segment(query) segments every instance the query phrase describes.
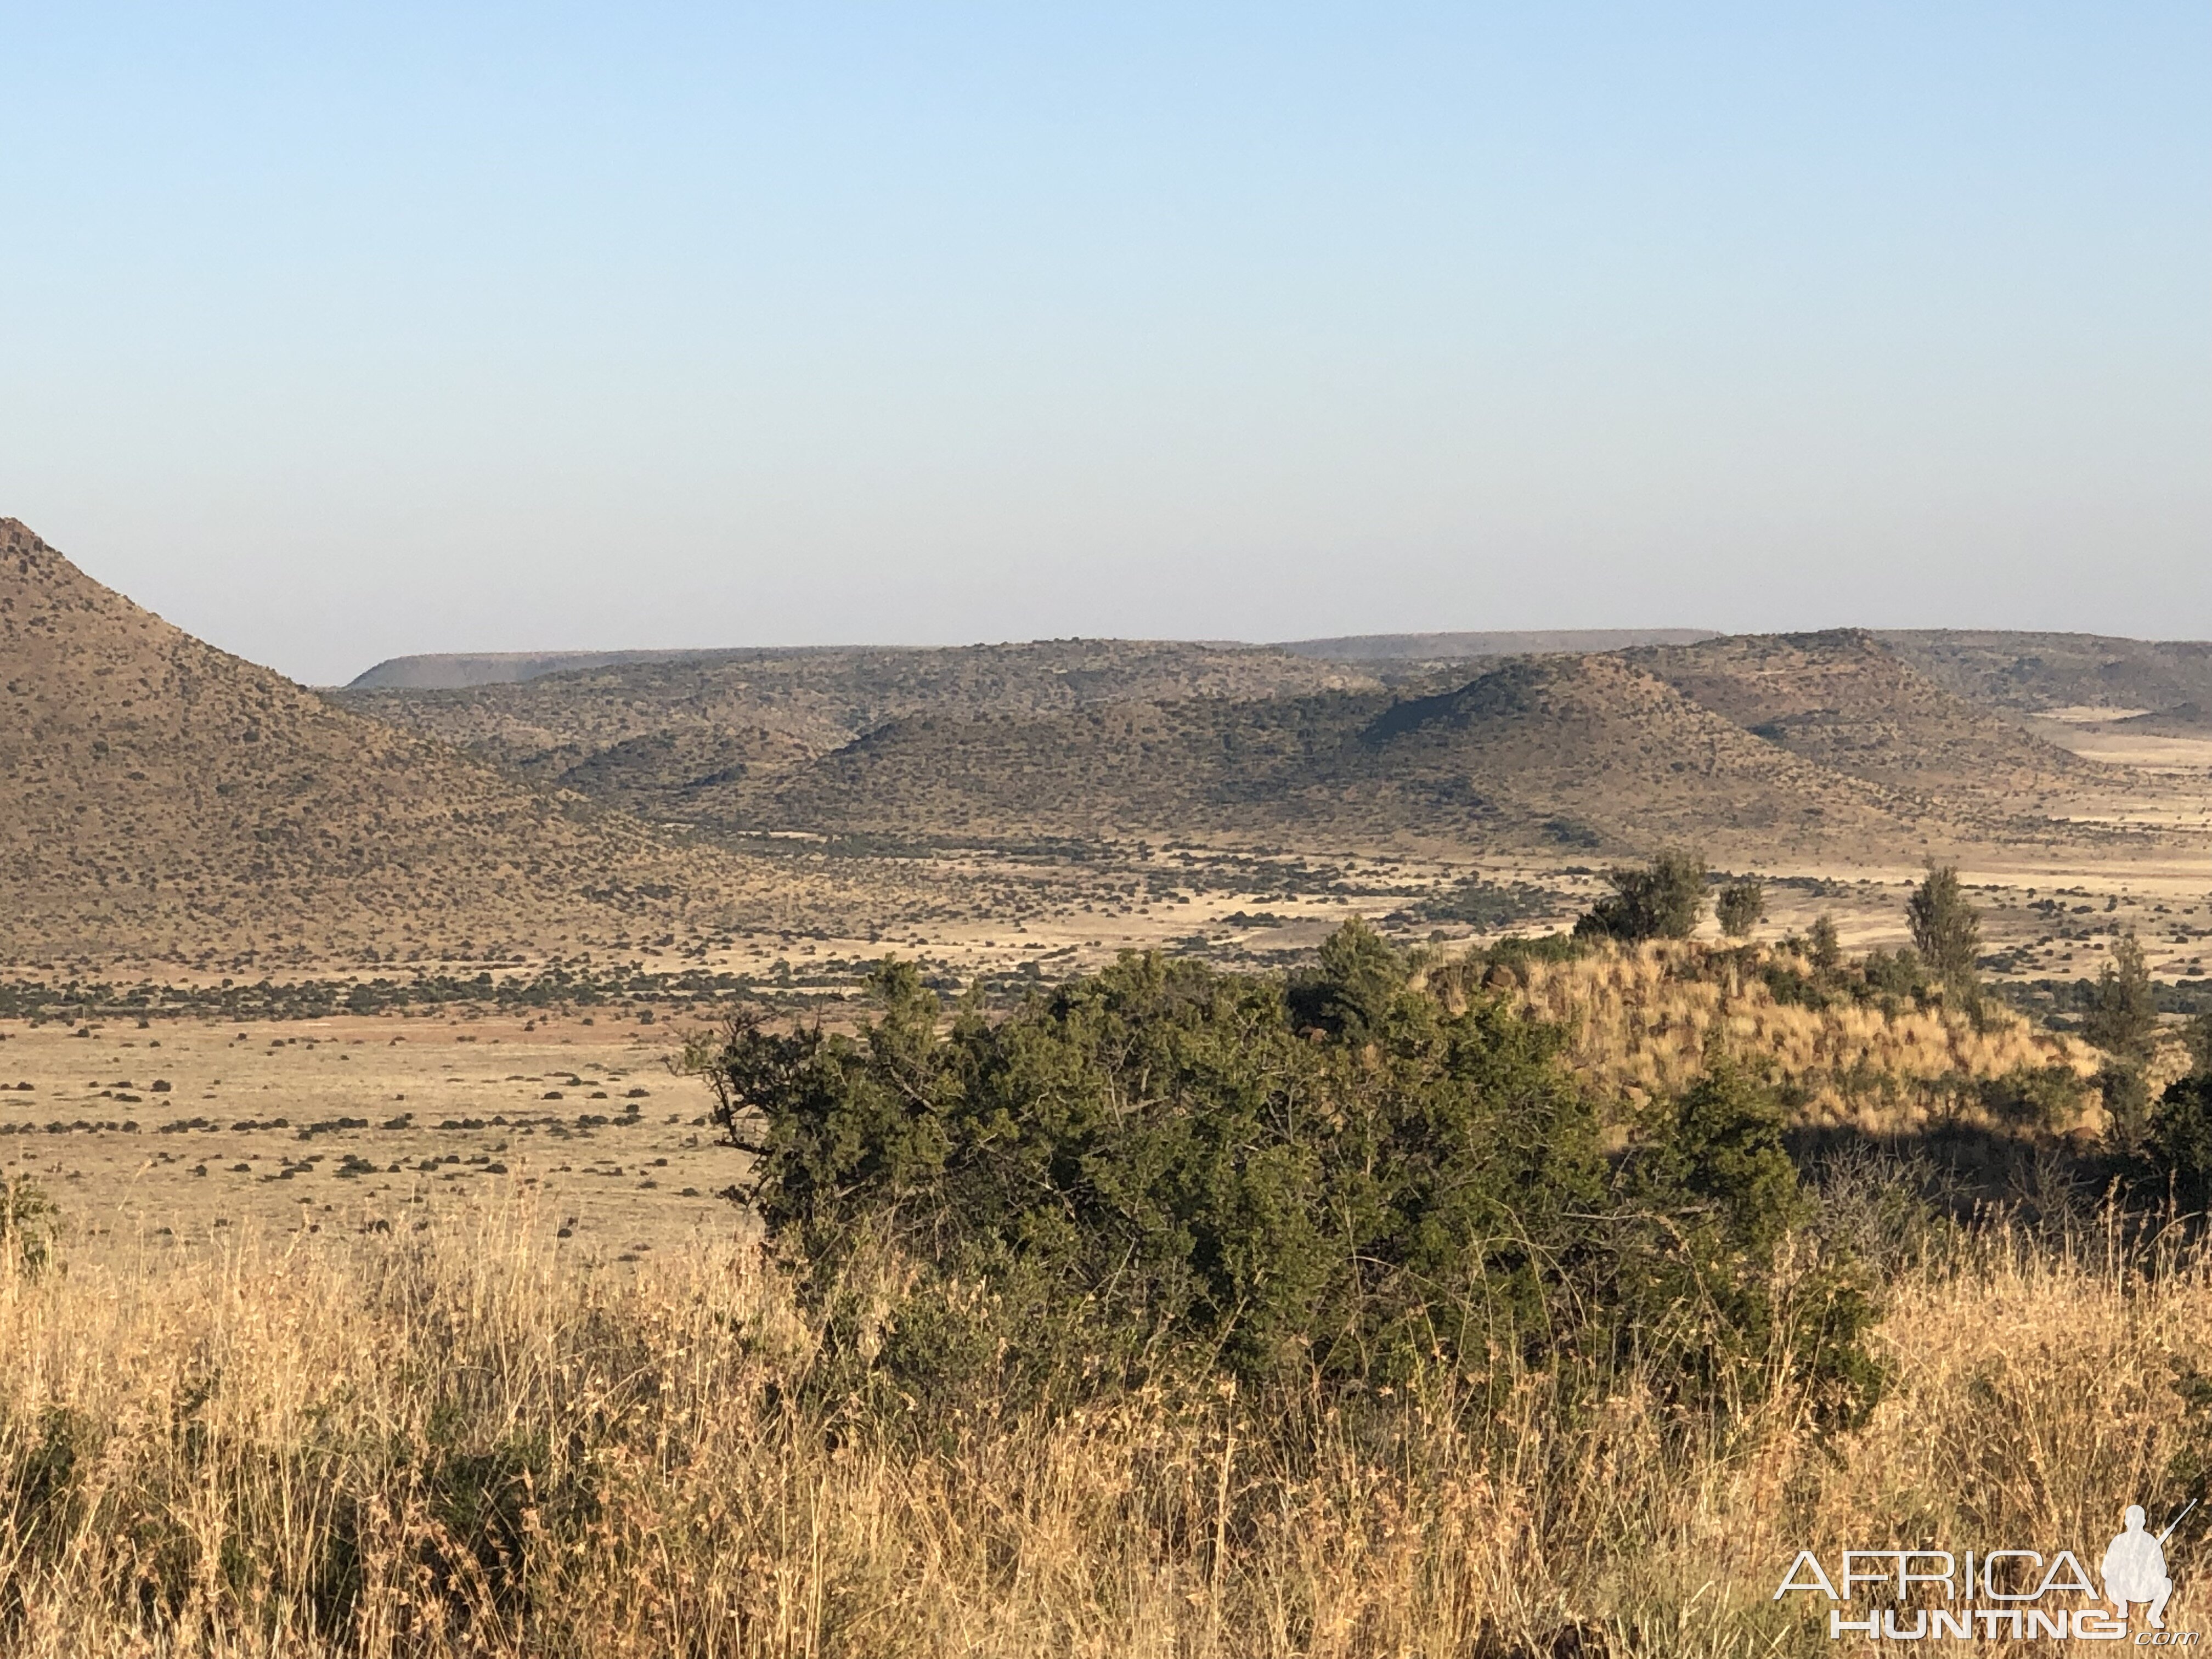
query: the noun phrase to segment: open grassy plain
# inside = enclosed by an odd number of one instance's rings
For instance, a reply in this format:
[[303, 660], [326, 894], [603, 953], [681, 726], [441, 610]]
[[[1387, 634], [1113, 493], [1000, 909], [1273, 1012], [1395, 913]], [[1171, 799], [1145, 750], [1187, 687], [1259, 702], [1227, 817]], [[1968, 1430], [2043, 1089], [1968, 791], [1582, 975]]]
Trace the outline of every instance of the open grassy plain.
[[[2212, 1370], [2212, 1265], [2183, 1231], [2104, 1210], [2063, 1150], [2094, 1118], [2042, 1127], [1966, 1107], [1954, 1129], [2012, 1150], [2021, 1200], [1964, 1226], [1929, 1198], [1947, 1177], [1911, 1145], [1926, 1116], [1874, 1101], [1857, 1147], [1805, 1158], [1820, 1249], [1850, 1241], [1874, 1276], [1884, 1394], [1865, 1419], [1838, 1431], [1784, 1358], [1731, 1411], [1686, 1413], [1663, 1366], [1625, 1362], [1594, 1399], [1509, 1347], [1480, 1370], [1425, 1368], [1407, 1385], [1251, 1384], [1168, 1370], [1080, 1408], [964, 1393], [920, 1412], [823, 1389], [852, 1340], [733, 1210], [702, 1194], [738, 1166], [702, 1133], [702, 1088], [666, 1075], [669, 1025], [600, 1012], [582, 1021], [450, 1014], [277, 1024], [9, 1028], [0, 1071], [35, 1083], [5, 1114], [9, 1163], [40, 1172], [65, 1212], [49, 1267], [0, 1267], [0, 1528], [11, 1651], [44, 1659], [100, 1655], [459, 1656], [1146, 1654], [1231, 1659], [1364, 1659], [1401, 1654], [1697, 1659], [1834, 1651], [1811, 1597], [1777, 1604], [1772, 1589], [1797, 1549], [2064, 1547], [2093, 1561], [2128, 1498], [2173, 1507], [2212, 1442], [2187, 1380]], [[1809, 1015], [1761, 998], [1756, 970], [1784, 959], [1674, 945], [1522, 967], [1498, 983], [1437, 963], [1415, 993], [1454, 1000], [1480, 987], [1571, 1024], [1575, 1074], [1633, 1113], [1721, 1026], [1741, 1054], [1815, 1071], [1989, 1081], [2026, 1065], [2075, 1066], [2082, 1052], [2008, 1017], [1981, 1030], [1939, 1009]], [[2200, 1534], [2175, 1540], [2172, 1629], [2212, 1621]], [[898, 1308], [916, 1270], [884, 1261], [848, 1287], [861, 1307]], [[137, 1132], [43, 1125], [131, 1113]], [[1783, 1255], [1771, 1286], [1782, 1297], [1806, 1266]]]
[[703, 1085], [667, 1071], [668, 1027], [586, 1017], [447, 1016], [416, 1018], [331, 1018], [243, 1024], [164, 1019], [156, 1025], [0, 1023], [0, 1163], [50, 1190], [66, 1216], [66, 1251], [74, 1263], [137, 1261], [222, 1243], [223, 1233], [416, 1232], [461, 1209], [530, 1196], [546, 1229], [580, 1258], [622, 1260], [687, 1241], [702, 1227], [727, 1231], [732, 1212], [714, 1194], [737, 1178], [740, 1159], [706, 1132]]

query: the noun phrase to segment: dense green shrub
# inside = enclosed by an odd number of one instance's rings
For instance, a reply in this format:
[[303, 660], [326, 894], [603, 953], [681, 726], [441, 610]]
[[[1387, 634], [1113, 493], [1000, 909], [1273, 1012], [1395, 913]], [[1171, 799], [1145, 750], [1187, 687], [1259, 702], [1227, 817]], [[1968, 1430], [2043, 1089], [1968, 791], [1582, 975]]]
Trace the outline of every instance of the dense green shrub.
[[1793, 1287], [1793, 1306], [1779, 1306], [1771, 1267], [1788, 1235], [1810, 1220], [1813, 1209], [1784, 1145], [1785, 1115], [1773, 1092], [1717, 1050], [1708, 1054], [1706, 1075], [1679, 1098], [1626, 1172], [1638, 1235], [1619, 1259], [1618, 1309], [1644, 1331], [1667, 1333], [1662, 1347], [1667, 1364], [1683, 1376], [1684, 1392], [1723, 1401], [1741, 1389], [1750, 1369], [1777, 1359], [1769, 1345], [1786, 1344], [1788, 1361], [1833, 1414], [1848, 1418], [1879, 1392], [1879, 1373], [1856, 1340], [1874, 1314], [1856, 1281], [1833, 1264], [1816, 1268]]
[[1407, 964], [1402, 954], [1362, 918], [1354, 917], [1327, 939], [1320, 948], [1316, 969], [1291, 975], [1286, 999], [1293, 1025], [1300, 1029], [1318, 1029], [1330, 1035], [1363, 1040], [1380, 1030], [1407, 978]]
[[1807, 937], [1807, 956], [1815, 970], [1824, 974], [1833, 973], [1842, 963], [1842, 955], [1839, 932], [1832, 915], [1824, 911], [1812, 924]]
[[1614, 893], [1599, 901], [1577, 921], [1576, 933], [1633, 943], [1660, 938], [1686, 939], [1694, 931], [1704, 907], [1707, 869], [1703, 858], [1692, 852], [1668, 849], [1643, 868], [1619, 866], [1605, 872]]
[[2198, 1074], [2169, 1085], [2150, 1116], [2145, 1152], [2159, 1185], [2185, 1212], [2200, 1215], [2212, 1213], [2212, 1077]]
[[905, 1350], [923, 1389], [946, 1385], [944, 1358], [1113, 1378], [1159, 1362], [1217, 1364], [1243, 1376], [1398, 1381], [1435, 1362], [1480, 1374], [1509, 1353], [1593, 1378], [1619, 1363], [1652, 1362], [1686, 1399], [1732, 1402], [1759, 1390], [1780, 1362], [1815, 1376], [1841, 1416], [1870, 1396], [1873, 1380], [1856, 1345], [1870, 1311], [1838, 1266], [1778, 1273], [1778, 1253], [1803, 1213], [1773, 1097], [1722, 1061], [1627, 1158], [1606, 1158], [1593, 1105], [1558, 1064], [1560, 1033], [1480, 996], [1457, 1015], [1407, 984], [1407, 963], [1373, 931], [1355, 924], [1328, 942], [1317, 971], [1285, 983], [1133, 953], [1102, 973], [1064, 984], [994, 1024], [970, 1001], [946, 1024], [912, 965], [887, 962], [876, 977], [884, 1016], [853, 1037], [738, 1022], [694, 1058], [719, 1091], [718, 1117], [734, 1142], [758, 1152], [754, 1200], [770, 1234], [833, 1302], [858, 1251], [885, 1249], [920, 1266], [921, 1303], [848, 1344], [879, 1366], [904, 1326], [933, 1330]]
[[1900, 946], [1893, 953], [1873, 949], [1863, 957], [1860, 971], [1865, 986], [1875, 994], [1899, 999], [1923, 997], [1930, 986], [1929, 974], [1919, 954], [1911, 947]]
[[1746, 878], [1722, 887], [1716, 899], [1716, 915], [1724, 934], [1732, 939], [1747, 939], [1767, 912], [1763, 884], [1755, 878]]
[[2024, 1127], [2053, 1132], [2068, 1125], [2079, 1116], [2088, 1085], [2068, 1066], [2056, 1065], [2038, 1068], [2021, 1064], [2000, 1077], [1986, 1079], [1978, 1085], [1983, 1105], [2002, 1121]]
[[2106, 1118], [2108, 1138], [2121, 1152], [2131, 1156], [2146, 1149], [2160, 1104], [2153, 1100], [2148, 1078], [2141, 1066], [2109, 1060], [2100, 1069], [2096, 1079]]
[[1816, 972], [1809, 974], [1789, 963], [1778, 960], [1759, 963], [1756, 971], [1778, 1004], [1784, 1006], [1800, 1006], [1815, 1009], [1825, 1009], [1835, 1003], [1836, 997], [1825, 982], [1825, 976]]
[[1589, 940], [1568, 931], [1532, 937], [1510, 933], [1493, 943], [1482, 955], [1482, 960], [1491, 964], [1514, 967], [1533, 962], [1559, 963], [1579, 960], [1593, 948]]
[[1963, 998], [1972, 999], [1977, 982], [1980, 936], [1978, 915], [1967, 898], [1956, 866], [1933, 867], [1907, 900], [1907, 919], [1915, 949], [1932, 977]]
[[2081, 1030], [2088, 1041], [2111, 1054], [2124, 1064], [2139, 1067], [2148, 1061], [2155, 1045], [2159, 1022], [2154, 985], [2142, 946], [2133, 932], [2118, 937], [2094, 985], [2089, 988]]

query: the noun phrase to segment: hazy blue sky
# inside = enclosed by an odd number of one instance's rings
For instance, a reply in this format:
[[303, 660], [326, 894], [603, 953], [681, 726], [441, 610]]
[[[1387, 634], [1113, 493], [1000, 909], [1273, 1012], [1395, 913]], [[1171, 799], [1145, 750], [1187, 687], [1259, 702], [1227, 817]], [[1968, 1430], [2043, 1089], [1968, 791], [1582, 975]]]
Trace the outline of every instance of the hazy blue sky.
[[399, 651], [869, 640], [939, 642], [1086, 633], [1261, 638], [1401, 629], [1613, 625], [1996, 624], [2212, 636], [2212, 10], [2200, 0], [1884, 3], [1161, 4], [0, 4], [0, 507], [172, 621], [306, 679], [334, 680]]

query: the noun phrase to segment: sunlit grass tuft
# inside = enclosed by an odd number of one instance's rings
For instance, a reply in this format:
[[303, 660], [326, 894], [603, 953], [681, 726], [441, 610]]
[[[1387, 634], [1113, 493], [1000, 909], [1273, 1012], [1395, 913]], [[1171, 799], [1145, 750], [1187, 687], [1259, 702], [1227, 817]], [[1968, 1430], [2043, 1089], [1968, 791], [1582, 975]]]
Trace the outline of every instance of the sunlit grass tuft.
[[[1717, 1037], [1734, 1054], [1760, 1066], [1785, 1091], [1797, 1121], [1813, 1126], [1844, 1125], [1870, 1132], [1911, 1132], [1937, 1121], [1994, 1122], [1980, 1085], [2012, 1076], [2060, 1071], [2086, 1079], [2096, 1073], [2098, 1059], [2086, 1045], [2039, 1030], [2011, 1010], [1985, 1000], [1978, 1018], [1958, 1006], [1838, 999], [1826, 1008], [1779, 1001], [1759, 970], [1772, 953], [1718, 951], [1699, 943], [1656, 942], [1632, 947], [1603, 946], [1575, 961], [1516, 963], [1506, 991], [1517, 1009], [1559, 1024], [1570, 1030], [1569, 1064], [1632, 1111], [1649, 1099], [1680, 1091], [1702, 1073], [1707, 1045]], [[2062, 1129], [2085, 1121], [2093, 1109], [2086, 1091], [2075, 1122], [2041, 1126]]]
[[[1604, 1627], [1616, 1652], [1700, 1656], [1830, 1650], [1770, 1593], [1794, 1550], [1887, 1543], [2100, 1548], [2126, 1501], [2157, 1502], [2167, 1461], [2192, 1442], [2172, 1365], [2204, 1363], [2212, 1282], [2199, 1266], [2149, 1273], [2104, 1234], [2054, 1245], [1997, 1231], [1901, 1275], [1880, 1341], [1894, 1370], [1891, 1395], [1860, 1431], [1824, 1444], [1790, 1387], [1736, 1422], [1675, 1419], [1632, 1371], [1589, 1413], [1565, 1413], [1541, 1370], [1516, 1371], [1495, 1416], [1466, 1410], [1467, 1380], [1439, 1375], [1402, 1396], [1156, 1388], [1057, 1417], [985, 1406], [918, 1435], [809, 1395], [817, 1339], [775, 1267], [732, 1237], [622, 1274], [578, 1268], [514, 1212], [488, 1211], [467, 1229], [392, 1241], [254, 1240], [200, 1264], [0, 1278], [0, 1646], [12, 1655], [1038, 1655], [1366, 1656], [1547, 1651], [1574, 1626]], [[2194, 1570], [2180, 1571], [2179, 1628], [2197, 1595]]]

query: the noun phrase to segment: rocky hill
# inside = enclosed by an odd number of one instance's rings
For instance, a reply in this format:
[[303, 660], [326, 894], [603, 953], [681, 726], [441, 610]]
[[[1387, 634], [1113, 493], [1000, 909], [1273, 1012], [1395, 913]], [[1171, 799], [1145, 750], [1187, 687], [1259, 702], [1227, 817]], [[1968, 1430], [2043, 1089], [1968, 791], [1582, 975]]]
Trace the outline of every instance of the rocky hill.
[[790, 775], [726, 792], [702, 792], [694, 821], [715, 830], [754, 824], [998, 839], [1030, 836], [1308, 832], [1337, 819], [1303, 798], [1391, 701], [1384, 692], [1340, 692], [1295, 698], [1109, 703], [1050, 714], [918, 715], [891, 722]]
[[376, 690], [337, 693], [345, 707], [437, 736], [531, 776], [603, 792], [609, 769], [584, 764], [623, 745], [681, 734], [685, 754], [695, 754], [718, 732], [734, 734], [726, 763], [701, 759], [700, 774], [758, 763], [763, 734], [789, 741], [797, 754], [824, 754], [890, 722], [913, 716], [1039, 715], [1115, 702], [1265, 698], [1377, 685], [1360, 671], [1261, 647], [1146, 641], [1073, 640], [935, 649], [861, 648], [701, 657], [625, 663], [461, 690]]
[[1694, 645], [1630, 653], [1630, 659], [1712, 712], [1810, 762], [1960, 810], [2004, 816], [2034, 813], [2098, 769], [2028, 732], [2019, 720], [1970, 702], [1932, 681], [1869, 632], [1844, 629], [1798, 635], [1728, 636]]
[[2072, 707], [2160, 711], [2188, 703], [2212, 704], [2212, 642], [2145, 641], [2081, 634], [1983, 630], [1883, 630], [1876, 637], [1935, 683], [1970, 701], [2027, 714]]
[[1363, 734], [1359, 784], [1404, 802], [1442, 801], [1463, 792], [1502, 826], [1516, 819], [1584, 827], [1613, 847], [1649, 847], [1661, 841], [1698, 841], [1718, 853], [1758, 846], [1770, 857], [1820, 851], [1895, 849], [1921, 846], [1924, 816], [1893, 791], [1793, 754], [1690, 696], [1629, 656], [1613, 654], [1510, 661], [1449, 693], [1397, 704]]
[[1971, 841], [2048, 837], [2059, 798], [2099, 770], [2033, 735], [2016, 716], [1972, 704], [1929, 680], [1870, 634], [1848, 630], [1819, 635], [1738, 637], [1586, 654], [1555, 653], [1427, 668], [1389, 685], [1332, 660], [1249, 647], [1105, 641], [626, 664], [467, 690], [348, 693], [346, 703], [444, 735], [511, 768], [647, 818], [732, 839], [766, 830], [983, 840], [1120, 835], [1321, 836], [1339, 845], [1551, 845], [1626, 850], [1673, 838], [1760, 855], [1850, 854], [1909, 859]]
[[1401, 699], [1385, 692], [1327, 693], [1297, 698], [1108, 705], [1059, 715], [919, 716], [891, 723], [836, 752], [785, 775], [698, 787], [690, 793], [689, 819], [708, 829], [843, 827], [961, 836], [1191, 833], [1317, 838], [1338, 845], [1633, 849], [1672, 838], [1780, 853], [1858, 847], [1917, 852], [1923, 835], [1890, 791], [1805, 761], [1740, 727], [1616, 656], [1514, 659], [1442, 696]]
[[[1626, 852], [1677, 839], [1750, 862], [1796, 855], [1915, 861], [1937, 850], [2070, 842], [2128, 818], [2136, 781], [2045, 741], [2017, 710], [1936, 678], [1911, 649], [1863, 630], [1733, 638], [1653, 629], [1622, 649], [1462, 659], [1425, 653], [1566, 641], [1570, 635], [1416, 635], [1297, 642], [1291, 648], [1085, 640], [933, 650], [862, 648], [631, 660], [466, 690], [370, 690], [341, 694], [346, 706], [448, 740], [509, 770], [659, 824], [681, 825], [732, 843], [768, 830], [927, 840], [1194, 835], [1466, 849], [1519, 845]], [[2186, 651], [2158, 659], [2179, 675]]]
[[321, 696], [197, 640], [90, 579], [17, 520], [0, 520], [0, 907], [7, 923], [0, 962], [52, 963], [137, 959], [210, 964], [346, 954], [362, 959], [579, 946], [638, 929], [723, 925], [770, 913], [786, 898], [760, 870], [720, 851], [672, 849], [627, 819], [548, 796], [422, 735], [338, 708]]
[[[343, 690], [458, 690], [524, 682], [550, 675], [627, 664], [684, 661], [711, 663], [813, 654], [869, 654], [868, 648], [847, 647], [757, 647], [425, 653], [385, 659], [349, 682]], [[1711, 630], [1662, 629], [1500, 631], [1340, 636], [1250, 647], [1334, 661], [1382, 665], [1465, 660], [1517, 654], [1603, 651], [1650, 644], [1686, 643], [1713, 637]]]

